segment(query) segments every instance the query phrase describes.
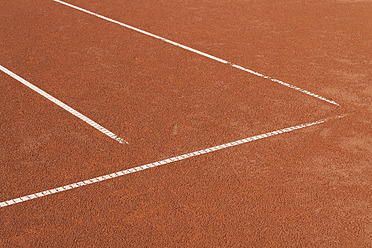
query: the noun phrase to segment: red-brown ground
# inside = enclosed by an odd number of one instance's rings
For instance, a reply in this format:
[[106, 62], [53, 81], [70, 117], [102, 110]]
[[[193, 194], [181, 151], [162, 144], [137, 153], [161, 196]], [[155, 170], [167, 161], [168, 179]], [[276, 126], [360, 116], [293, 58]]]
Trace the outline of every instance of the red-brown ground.
[[0, 246], [7, 247], [174, 247], [277, 247], [281, 246], [338, 247], [368, 247], [372, 245], [371, 194], [372, 135], [371, 131], [372, 103], [371, 71], [372, 5], [371, 1], [206, 1], [154, 1], [74, 0], [69, 2], [107, 16], [296, 85], [334, 100], [342, 105], [337, 107], [311, 97], [105, 21], [47, 0], [16, 0], [2, 3], [1, 19], [0, 64], [24, 78], [129, 141], [129, 145], [120, 145], [5, 74], [0, 72], [0, 136], [0, 202], [86, 179], [281, 128], [346, 113], [345, 118], [317, 126], [197, 157], [100, 183], [6, 207], [0, 209]]

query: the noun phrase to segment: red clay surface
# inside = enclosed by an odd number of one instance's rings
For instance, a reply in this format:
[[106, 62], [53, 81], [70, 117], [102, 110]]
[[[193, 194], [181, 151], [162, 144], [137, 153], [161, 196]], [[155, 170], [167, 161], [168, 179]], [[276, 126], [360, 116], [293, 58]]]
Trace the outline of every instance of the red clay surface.
[[67, 246], [90, 247], [157, 247], [172, 246], [223, 247], [276, 246], [371, 247], [371, 181], [372, 147], [371, 120], [372, 112], [371, 64], [372, 4], [368, 1], [349, 2], [343, 1], [212, 1], [69, 1], [73, 4], [173, 40], [330, 98], [342, 105], [337, 107], [257, 77], [48, 0], [29, 1], [17, 0], [2, 4], [1, 16], [0, 64], [127, 140], [129, 145], [117, 143], [5, 74], [0, 72], [1, 91], [0, 202], [86, 179], [274, 130], [341, 114], [348, 114], [344, 119], [197, 157], [89, 186], [6, 207], [0, 209], [0, 247], [54, 247]]

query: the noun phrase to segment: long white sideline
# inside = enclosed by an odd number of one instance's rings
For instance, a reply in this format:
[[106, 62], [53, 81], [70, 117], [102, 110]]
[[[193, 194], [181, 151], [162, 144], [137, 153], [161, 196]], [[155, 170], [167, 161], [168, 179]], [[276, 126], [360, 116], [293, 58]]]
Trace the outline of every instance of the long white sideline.
[[9, 200], [0, 202], [0, 208], [6, 207], [12, 205], [20, 203], [34, 199], [66, 191], [96, 183], [137, 172], [162, 165], [169, 164], [178, 161], [184, 160], [193, 157], [198, 156], [209, 153], [235, 146], [281, 134], [290, 132], [312, 126], [321, 124], [326, 122], [332, 119], [338, 119], [344, 117], [343, 115], [333, 117], [294, 126], [250, 137], [232, 142], [204, 149], [174, 157], [136, 167], [131, 168], [105, 175], [82, 181], [51, 189], [37, 193], [32, 194]]
[[97, 17], [107, 21], [111, 22], [140, 33], [173, 45], [208, 58], [233, 67], [234, 68], [247, 72], [256, 76], [267, 79], [271, 81], [292, 89], [310, 96], [329, 103], [338, 106], [340, 105], [334, 101], [296, 86], [282, 81], [260, 73], [225, 60], [217, 57], [187, 46], [157, 35], [143, 30], [121, 22], [115, 20], [93, 12], [71, 4], [65, 2], [60, 0], [53, 0], [53, 1], [69, 7], [80, 11]]

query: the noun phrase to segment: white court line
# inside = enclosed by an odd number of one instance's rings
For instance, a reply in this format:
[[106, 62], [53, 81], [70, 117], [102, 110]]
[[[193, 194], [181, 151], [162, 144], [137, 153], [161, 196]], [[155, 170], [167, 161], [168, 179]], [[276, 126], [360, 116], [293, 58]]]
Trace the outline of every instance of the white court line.
[[192, 48], [162, 37], [143, 30], [129, 25], [90, 11], [65, 2], [60, 0], [53, 0], [53, 1], [83, 12], [97, 17], [107, 21], [111, 22], [140, 33], [154, 38], [173, 45], [189, 51], [211, 59], [219, 62], [225, 64], [229, 65], [237, 69], [244, 71], [262, 78], [268, 79], [271, 81], [303, 93], [334, 105], [339, 106], [339, 104], [332, 100], [330, 100], [324, 97], [301, 88], [271, 77], [267, 76], [255, 71], [248, 69], [225, 60], [206, 53]]
[[15, 79], [24, 85], [28, 87], [41, 95], [54, 103], [80, 119], [96, 129], [106, 135], [122, 144], [124, 143], [128, 144], [128, 142], [121, 138], [117, 136], [117, 135], [103, 127], [89, 118], [75, 110], [69, 106], [54, 97], [37, 87], [26, 80], [17, 75], [4, 67], [0, 65], [0, 70], [2, 71], [11, 77]]
[[247, 138], [232, 142], [189, 153], [182, 155], [170, 158], [156, 162], [143, 165], [120, 171], [102, 176], [96, 177], [91, 179], [70, 184], [56, 188], [40, 192], [5, 201], [0, 203], [0, 208], [6, 207], [12, 205], [30, 200], [65, 191], [95, 183], [122, 176], [162, 165], [173, 163], [173, 162], [187, 159], [193, 157], [213, 152], [227, 148], [237, 146], [246, 143], [266, 138], [280, 134], [290, 132], [312, 126], [321, 124], [326, 122], [332, 119], [339, 119], [345, 116], [335, 116], [337, 117], [328, 118], [313, 122], [290, 127], [266, 133]]

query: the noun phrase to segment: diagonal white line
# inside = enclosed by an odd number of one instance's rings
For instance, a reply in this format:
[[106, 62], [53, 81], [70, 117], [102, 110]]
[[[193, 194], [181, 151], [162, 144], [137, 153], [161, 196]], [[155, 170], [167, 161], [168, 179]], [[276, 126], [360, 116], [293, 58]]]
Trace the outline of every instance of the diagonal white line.
[[80, 11], [97, 17], [107, 21], [111, 22], [140, 33], [162, 41], [168, 43], [186, 50], [225, 64], [232, 66], [232, 67], [249, 73], [259, 77], [267, 79], [271, 81], [292, 89], [310, 96], [329, 103], [338, 106], [340, 105], [334, 101], [296, 86], [271, 77], [267, 76], [255, 71], [248, 69], [225, 60], [206, 53], [187, 46], [157, 35], [143, 30], [121, 22], [115, 20], [93, 12], [71, 4], [65, 2], [60, 0], [53, 0], [53, 1], [72, 8]]
[[124, 143], [128, 144], [128, 142], [121, 138], [117, 136], [117, 135], [103, 127], [89, 118], [75, 110], [69, 106], [52, 96], [26, 80], [0, 65], [0, 70], [29, 88], [33, 90], [54, 103], [73, 115], [80, 119], [97, 130], [115, 140], [122, 144]]
[[189, 153], [178, 156], [173, 157], [163, 160], [139, 166], [124, 170], [82, 181], [70, 184], [56, 188], [40, 192], [5, 201], [0, 202], [0, 208], [6, 207], [12, 205], [30, 200], [65, 191], [80, 187], [114, 178], [137, 172], [162, 165], [173, 163], [173, 162], [183, 160], [200, 155], [214, 152], [220, 150], [254, 141], [289, 132], [324, 123], [332, 119], [339, 119], [345, 116], [336, 116], [336, 117], [324, 119], [317, 121], [298, 125], [274, 131], [250, 137], [236, 141]]

